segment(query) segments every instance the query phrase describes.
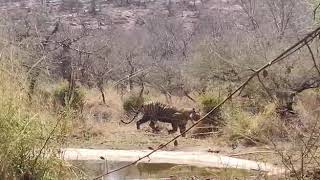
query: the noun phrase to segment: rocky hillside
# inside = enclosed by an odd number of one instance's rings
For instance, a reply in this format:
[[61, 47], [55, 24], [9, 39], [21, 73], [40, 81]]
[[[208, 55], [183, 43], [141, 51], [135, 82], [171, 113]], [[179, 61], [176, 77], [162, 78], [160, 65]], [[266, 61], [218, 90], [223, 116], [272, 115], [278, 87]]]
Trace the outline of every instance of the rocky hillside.
[[241, 12], [241, 6], [237, 5], [236, 0], [41, 0], [15, 0], [5, 0], [0, 2], [0, 9], [1, 13], [15, 13], [19, 10], [29, 11], [30, 9], [45, 10], [52, 19], [60, 19], [61, 21], [74, 27], [80, 27], [83, 25], [89, 26], [94, 29], [99, 28], [103, 29], [112, 26], [120, 27], [125, 30], [130, 30], [144, 25], [146, 18], [156, 15], [156, 16], [171, 17], [184, 24], [184, 27], [189, 28], [193, 28], [198, 19], [204, 16], [217, 14], [218, 19], [221, 15], [228, 16], [236, 16], [237, 12]]

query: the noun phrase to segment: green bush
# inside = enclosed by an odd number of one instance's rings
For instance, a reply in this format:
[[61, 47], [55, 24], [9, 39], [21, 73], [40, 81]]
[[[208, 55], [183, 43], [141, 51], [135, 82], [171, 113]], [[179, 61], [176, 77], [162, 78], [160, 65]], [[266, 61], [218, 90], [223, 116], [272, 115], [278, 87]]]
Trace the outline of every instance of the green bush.
[[69, 107], [76, 110], [82, 110], [84, 105], [85, 99], [85, 95], [83, 91], [78, 87], [74, 88], [74, 90], [70, 92], [69, 86], [67, 84], [63, 84], [54, 91], [54, 96], [55, 102], [64, 107]]
[[203, 95], [200, 97], [200, 101], [202, 106], [202, 110], [206, 113], [207, 113], [212, 109], [215, 107], [221, 102], [222, 98], [209, 95]]
[[139, 109], [143, 104], [145, 100], [143, 97], [141, 97], [132, 95], [130, 96], [126, 99], [124, 100], [123, 104], [123, 108], [125, 112], [130, 113], [131, 113]]

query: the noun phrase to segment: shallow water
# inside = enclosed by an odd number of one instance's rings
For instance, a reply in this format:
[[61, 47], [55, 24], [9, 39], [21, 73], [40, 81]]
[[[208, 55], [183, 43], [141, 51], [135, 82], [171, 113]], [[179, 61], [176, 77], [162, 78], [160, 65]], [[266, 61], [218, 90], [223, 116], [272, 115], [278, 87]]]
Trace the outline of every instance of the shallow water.
[[[116, 180], [139, 179], [177, 179], [175, 178], [184, 179], [192, 179], [192, 177], [196, 177], [201, 179], [206, 178], [221, 179], [219, 178], [228, 179], [236, 177], [243, 179], [250, 176], [249, 172], [243, 170], [227, 169], [206, 168], [184, 165], [161, 163], [138, 163], [138, 164], [116, 172], [111, 174], [104, 177], [104, 180]], [[72, 164], [76, 167], [80, 169], [86, 174], [84, 179], [89, 179], [97, 176], [103, 173], [120, 167], [129, 163], [130, 162], [109, 162], [101, 160], [102, 161], [73, 161]]]

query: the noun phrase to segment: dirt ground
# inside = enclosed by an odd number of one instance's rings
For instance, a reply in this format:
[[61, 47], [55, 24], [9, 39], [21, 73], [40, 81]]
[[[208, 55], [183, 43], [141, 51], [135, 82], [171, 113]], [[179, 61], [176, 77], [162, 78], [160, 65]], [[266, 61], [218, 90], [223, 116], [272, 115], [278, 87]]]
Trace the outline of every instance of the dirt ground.
[[[160, 145], [165, 143], [178, 134], [168, 135], [167, 130], [168, 126], [162, 127], [161, 133], [153, 133], [146, 122], [141, 130], [137, 130], [134, 123], [127, 125], [114, 122], [108, 122], [106, 123], [99, 123], [86, 128], [80, 128], [76, 135], [72, 136], [68, 147], [79, 148], [106, 149], [119, 149], [130, 150], [135, 149], [139, 150], [156, 148]], [[163, 148], [163, 150], [172, 151], [204, 151], [213, 153], [217, 153], [229, 156], [245, 159], [266, 162], [276, 165], [281, 164], [281, 161], [269, 147], [265, 145], [248, 147], [238, 144], [236, 147], [228, 142], [223, 137], [219, 137], [212, 135], [201, 139], [191, 138], [190, 133], [185, 137], [180, 137], [178, 140], [178, 146], [171, 144]]]

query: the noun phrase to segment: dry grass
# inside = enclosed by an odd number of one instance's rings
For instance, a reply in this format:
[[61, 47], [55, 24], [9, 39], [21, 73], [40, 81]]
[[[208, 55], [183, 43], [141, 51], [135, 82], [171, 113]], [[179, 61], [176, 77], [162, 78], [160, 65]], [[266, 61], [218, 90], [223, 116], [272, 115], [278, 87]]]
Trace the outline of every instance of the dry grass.
[[122, 99], [120, 95], [118, 95], [116, 91], [110, 88], [106, 88], [105, 91], [106, 104], [103, 103], [101, 96], [99, 91], [95, 89], [87, 90], [86, 93], [87, 94], [86, 98], [85, 111], [85, 115], [90, 116], [85, 119], [94, 120], [95, 120], [99, 122], [108, 121], [120, 121], [124, 113], [123, 109], [122, 108]]

